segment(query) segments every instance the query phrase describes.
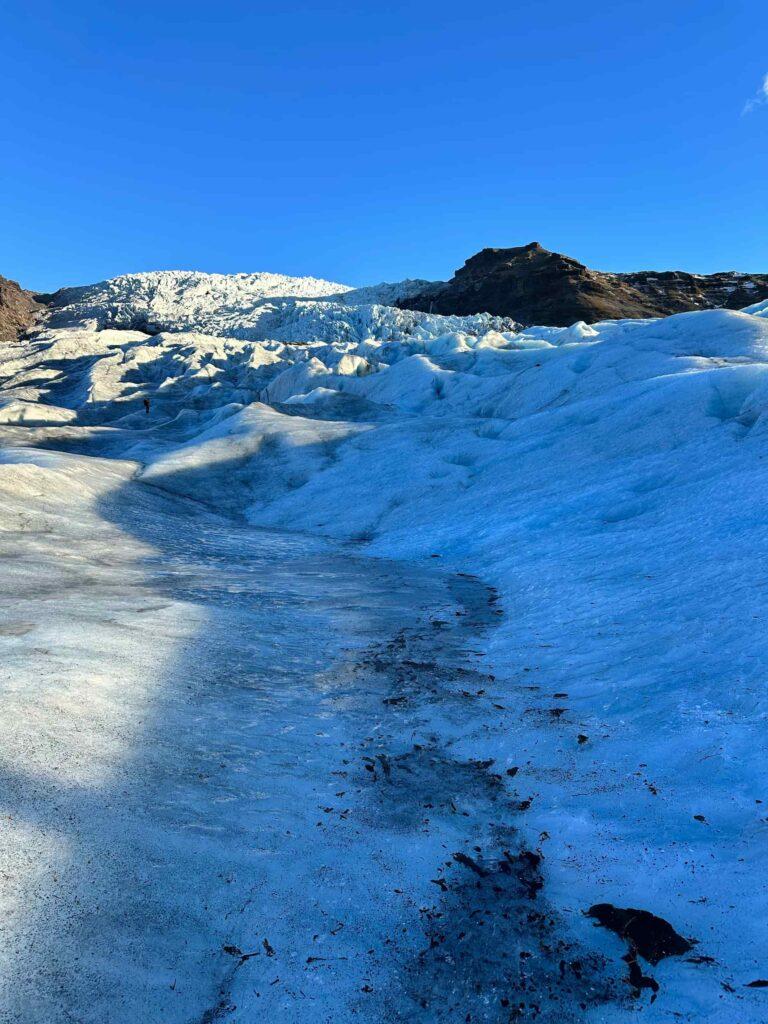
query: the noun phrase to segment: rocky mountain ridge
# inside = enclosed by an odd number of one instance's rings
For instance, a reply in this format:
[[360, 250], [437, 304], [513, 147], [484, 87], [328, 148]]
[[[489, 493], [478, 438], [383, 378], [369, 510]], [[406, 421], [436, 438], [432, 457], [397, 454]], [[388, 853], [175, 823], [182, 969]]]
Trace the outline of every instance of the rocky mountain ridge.
[[508, 248], [486, 248], [468, 259], [449, 282], [437, 282], [419, 294], [403, 299], [399, 304], [402, 308], [454, 315], [466, 315], [481, 312], [510, 317], [524, 325], [568, 326], [578, 321], [592, 323], [609, 319], [659, 317], [681, 312], [712, 308], [738, 309], [768, 298], [768, 274], [746, 274], [733, 271], [702, 275], [678, 271], [641, 271], [629, 273], [612, 273], [592, 270], [570, 257], [544, 249], [537, 241], [524, 246]]
[[12, 341], [29, 329], [41, 308], [33, 293], [21, 288], [17, 282], [0, 276], [0, 342]]

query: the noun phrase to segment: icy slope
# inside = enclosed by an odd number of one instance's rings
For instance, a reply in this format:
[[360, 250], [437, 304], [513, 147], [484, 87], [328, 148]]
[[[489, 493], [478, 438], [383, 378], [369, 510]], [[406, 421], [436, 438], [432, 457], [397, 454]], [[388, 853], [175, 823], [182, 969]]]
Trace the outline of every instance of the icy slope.
[[743, 312], [749, 313], [756, 316], [764, 316], [768, 315], [768, 300], [766, 300], [753, 304], [745, 308]]
[[366, 553], [428, 560], [478, 574], [500, 589], [505, 616], [478, 653], [495, 677], [492, 695], [467, 692], [467, 718], [452, 724], [451, 749], [457, 757], [495, 762], [519, 803], [516, 823], [543, 854], [546, 891], [584, 945], [620, 963], [627, 946], [582, 916], [587, 907], [602, 902], [652, 911], [698, 941], [697, 959], [668, 958], [647, 971], [661, 987], [659, 996], [593, 1011], [587, 1019], [613, 1023], [633, 1019], [640, 1005], [647, 1021], [758, 1024], [766, 1019], [766, 995], [750, 982], [768, 977], [766, 820], [764, 782], [766, 604], [762, 565], [768, 559], [766, 427], [768, 407], [768, 321], [761, 306], [748, 312], [708, 311], [655, 320], [519, 330], [488, 317], [447, 318], [347, 300], [340, 286], [319, 282], [293, 285], [160, 274], [126, 278], [61, 296], [46, 329], [29, 342], [2, 351], [4, 430], [51, 447], [95, 446], [104, 455], [135, 459], [144, 481], [266, 526], [329, 535]]
[[[31, 441], [57, 443], [40, 428], [0, 426], [0, 512], [2, 691], [0, 708], [3, 827], [0, 834], [0, 1014], [3, 1024], [188, 1024], [192, 1021], [380, 1022], [383, 998], [407, 1015], [410, 1003], [399, 976], [424, 946], [416, 900], [432, 897], [434, 868], [443, 860], [444, 833], [433, 826], [403, 845], [384, 808], [377, 808], [363, 758], [402, 742], [409, 751], [419, 722], [409, 722], [404, 741], [397, 734], [397, 715], [368, 739], [401, 660], [415, 656], [410, 646], [383, 665], [390, 637], [422, 621], [424, 607], [446, 619], [454, 604], [436, 567], [404, 566], [355, 556], [313, 538], [259, 531], [133, 481], [134, 463], [28, 447]], [[453, 682], [458, 705], [467, 679], [481, 676], [461, 663], [461, 633], [469, 630], [459, 619], [442, 633], [443, 688]], [[478, 799], [468, 778], [461, 794], [473, 816], [459, 823], [476, 843], [488, 812], [488, 797]], [[398, 790], [398, 813], [422, 809], [417, 785]], [[465, 844], [455, 819], [450, 822], [450, 845]], [[366, 650], [382, 647], [375, 665]]]

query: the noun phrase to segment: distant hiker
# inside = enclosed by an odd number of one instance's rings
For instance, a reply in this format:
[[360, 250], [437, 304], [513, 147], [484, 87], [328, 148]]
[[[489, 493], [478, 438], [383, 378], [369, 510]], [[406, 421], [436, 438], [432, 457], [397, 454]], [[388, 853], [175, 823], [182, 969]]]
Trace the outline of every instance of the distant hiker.
[[149, 415], [150, 411], [150, 401], [146, 396], [143, 400], [143, 402], [145, 409], [146, 414]]

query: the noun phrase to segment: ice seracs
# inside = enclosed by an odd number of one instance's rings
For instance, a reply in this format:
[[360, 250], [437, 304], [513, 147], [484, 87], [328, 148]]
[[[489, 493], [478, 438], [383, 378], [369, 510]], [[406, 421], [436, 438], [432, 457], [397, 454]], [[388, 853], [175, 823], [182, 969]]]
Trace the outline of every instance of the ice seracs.
[[[221, 275], [196, 272], [167, 271], [132, 274], [87, 286], [63, 289], [49, 297], [50, 309], [49, 326], [58, 327], [77, 325], [102, 330], [106, 328], [139, 329], [150, 333], [192, 331], [256, 340], [275, 339], [290, 341], [319, 340], [337, 341], [349, 337], [386, 337], [416, 332], [424, 325], [428, 333], [435, 318], [394, 309], [394, 303], [419, 289], [425, 282], [413, 281], [357, 288], [309, 277], [293, 277], [268, 273]], [[511, 323], [502, 318], [482, 316], [475, 323]], [[458, 322], [457, 318], [446, 318], [445, 323]]]

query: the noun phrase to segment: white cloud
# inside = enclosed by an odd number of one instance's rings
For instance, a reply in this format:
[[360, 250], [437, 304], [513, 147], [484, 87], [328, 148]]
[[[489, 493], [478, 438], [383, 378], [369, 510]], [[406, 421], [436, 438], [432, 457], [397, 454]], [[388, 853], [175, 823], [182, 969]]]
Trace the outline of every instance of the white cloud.
[[764, 77], [761, 85], [754, 96], [747, 101], [743, 109], [742, 113], [747, 114], [762, 105], [768, 105], [768, 73]]

